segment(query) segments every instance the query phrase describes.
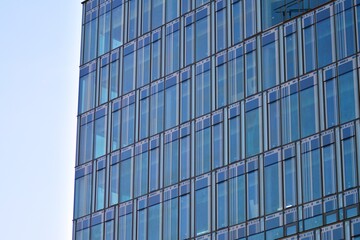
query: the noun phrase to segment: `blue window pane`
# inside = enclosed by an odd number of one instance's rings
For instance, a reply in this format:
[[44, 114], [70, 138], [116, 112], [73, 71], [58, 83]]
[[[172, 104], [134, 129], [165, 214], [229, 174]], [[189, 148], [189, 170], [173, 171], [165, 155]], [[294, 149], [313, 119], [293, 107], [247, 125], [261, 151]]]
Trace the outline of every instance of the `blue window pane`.
[[137, 50], [137, 77], [136, 75], [137, 83], [137, 87], [141, 87], [149, 83], [150, 79], [150, 45], [149, 45]]
[[100, 72], [99, 91], [99, 104], [102, 104], [108, 101], [108, 97], [109, 73], [109, 65], [105, 65], [105, 66], [101, 68]]
[[120, 202], [124, 202], [131, 199], [132, 195], [132, 183], [133, 173], [132, 175], [133, 162], [132, 164], [133, 159], [128, 159], [120, 162]]
[[252, 51], [248, 53], [247, 52], [245, 59], [245, 65], [246, 89], [246, 96], [249, 96], [255, 94], [257, 90], [257, 81], [256, 70], [257, 72], [256, 63], [256, 51]]
[[321, 178], [320, 157], [320, 153], [319, 149], [318, 149], [302, 154], [302, 187], [303, 199], [304, 203], [320, 198], [322, 194], [321, 189]]
[[285, 49], [286, 55], [285, 53], [286, 69], [286, 80], [289, 80], [297, 76], [298, 76], [298, 64], [297, 49], [297, 45], [296, 36], [297, 38], [296, 32], [285, 37]]
[[112, 120], [111, 137], [111, 149], [114, 150], [119, 149], [120, 147], [120, 111], [117, 111], [112, 113]]
[[246, 138], [246, 155], [247, 157], [252, 156], [260, 152], [261, 144], [261, 127], [260, 109], [258, 108], [253, 110], [246, 113], [246, 134], [245, 132]]
[[152, 0], [152, 29], [154, 29], [162, 25], [163, 23], [163, 18], [164, 0]]
[[246, 9], [245, 14], [245, 38], [247, 38], [255, 34], [256, 32], [256, 0], [244, 0], [244, 9]]
[[176, 31], [166, 36], [166, 63], [165, 67], [166, 73], [167, 74], [171, 73], [179, 69], [180, 60], [180, 31]]
[[159, 40], [152, 43], [152, 55], [151, 64], [152, 62], [151, 69], [151, 80], [155, 80], [160, 78], [161, 74], [161, 41]]
[[240, 146], [241, 148], [240, 141], [240, 117], [238, 116], [229, 120], [229, 128], [228, 132], [229, 138], [229, 162], [231, 163], [240, 160]]
[[356, 11], [355, 9], [356, 15], [356, 19], [357, 35], [357, 46], [359, 50], [360, 48], [360, 5], [358, 5], [355, 7]]
[[220, 123], [213, 126], [212, 148], [212, 150], [213, 168], [217, 168], [223, 166], [224, 164], [224, 153], [223, 140], [224, 142], [223, 135], [223, 125], [224, 124]]
[[110, 176], [109, 197], [109, 201], [110, 205], [113, 205], [118, 203], [119, 199], [119, 169], [120, 165], [119, 164], [115, 164], [110, 167]]
[[107, 117], [106, 116], [100, 118], [95, 121], [95, 127], [94, 146], [94, 158], [97, 158], [101, 156], [105, 155], [106, 151], [106, 145], [107, 133], [106, 135], [107, 130], [106, 126], [107, 121]]
[[190, 80], [188, 80], [181, 83], [181, 93], [180, 108], [181, 123], [183, 123], [189, 120], [190, 120], [191, 108], [190, 103], [191, 105], [190, 94], [191, 88], [190, 84]]
[[135, 69], [136, 63], [135, 58], [135, 54], [134, 52], [124, 56], [123, 74], [123, 94], [125, 94], [135, 89]]
[[258, 175], [258, 171], [253, 171], [255, 172], [248, 173], [247, 176], [247, 213], [248, 219], [251, 219], [259, 216], [259, 190]]
[[118, 97], [119, 93], [119, 60], [115, 60], [117, 61], [111, 63], [110, 66], [110, 98], [111, 100]]
[[138, 15], [137, 17], [138, 1], [133, 0], [135, 1], [128, 1], [129, 3], [129, 14], [128, 19], [129, 17], [128, 24], [128, 39], [129, 41], [133, 39], [137, 36], [137, 23]]
[[83, 61], [84, 63], [88, 62], [96, 57], [97, 49], [97, 34], [98, 30], [97, 25], [97, 19], [95, 19], [85, 24], [84, 35], [83, 52], [84, 56], [83, 57]]
[[137, 228], [137, 239], [140, 240], [147, 240], [147, 233], [146, 235], [147, 229], [147, 222], [146, 215], [147, 217], [146, 210], [147, 209], [143, 209], [139, 211], [138, 211]]
[[122, 3], [122, 5], [112, 10], [112, 27], [111, 38], [112, 36], [111, 45], [111, 49], [114, 49], [122, 45], [123, 43], [123, 28], [124, 30], [123, 13], [124, 6]]
[[160, 165], [159, 161], [160, 157], [159, 148], [155, 148], [157, 149], [153, 149], [150, 151], [149, 168], [149, 190], [150, 192], [158, 189], [159, 187], [159, 165]]
[[232, 4], [232, 31], [231, 31], [233, 35], [232, 38], [232, 43], [235, 44], [240, 42], [243, 38], [244, 27], [243, 26], [243, 7], [242, 5], [243, 1], [237, 1], [233, 3]]
[[173, 127], [176, 125], [178, 125], [178, 121], [179, 117], [178, 118], [179, 112], [179, 100], [178, 102], [179, 96], [178, 89], [178, 85], [175, 85], [165, 90], [165, 129], [168, 129]]
[[152, 95], [150, 101], [150, 134], [153, 135], [162, 131], [163, 130], [164, 112], [164, 91], [161, 91], [157, 93]]
[[92, 226], [91, 229], [91, 240], [102, 240], [103, 238], [103, 224], [97, 224], [99, 225]]
[[196, 116], [198, 117], [205, 114], [210, 112], [211, 108], [211, 88], [210, 75], [210, 71], [206, 71], [206, 72], [200, 74], [196, 76], [196, 95], [195, 99], [196, 103]]
[[336, 33], [337, 41], [337, 56], [339, 60], [351, 55], [355, 53], [355, 35], [354, 24], [353, 9], [351, 8], [347, 10], [340, 13], [335, 16], [336, 29], [337, 29]]
[[78, 111], [80, 114], [85, 112], [95, 107], [95, 98], [96, 78], [96, 72], [93, 72], [80, 78], [79, 91], [79, 102]]
[[179, 16], [179, 5], [178, 0], [166, 0], [166, 22], [168, 22], [174, 19]]
[[269, 137], [269, 148], [273, 148], [280, 145], [280, 135], [281, 137], [280, 130], [280, 122], [281, 124], [280, 117], [280, 101], [276, 101], [271, 103], [268, 105], [268, 121], [269, 125], [268, 129]]
[[91, 208], [91, 203], [92, 183], [92, 174], [89, 174], [75, 180], [75, 193], [74, 214], [74, 219], [79, 218], [88, 214], [90, 214]]
[[171, 200], [164, 202], [163, 207], [164, 205], [164, 221], [163, 234], [163, 238], [161, 239], [169, 239], [169, 240], [173, 239], [177, 239], [178, 235], [178, 199], [176, 198]]
[[206, 17], [196, 21], [196, 49], [195, 47], [196, 53], [196, 61], [198, 61], [207, 57], [210, 55], [210, 28], [209, 17]]
[[336, 166], [335, 153], [335, 149], [334, 145], [330, 145], [323, 148], [323, 159], [322, 157], [323, 163], [323, 183], [324, 195], [328, 195], [332, 194], [336, 192], [336, 178], [337, 180], [336, 173]]
[[279, 239], [284, 236], [283, 231], [283, 227], [279, 227], [281, 228], [271, 229], [273, 230], [268, 230], [266, 233], [266, 239]]
[[224, 227], [226, 227], [228, 224], [228, 215], [227, 192], [227, 182], [225, 181], [218, 184], [217, 185], [217, 229]]
[[286, 208], [297, 205], [296, 204], [296, 188], [297, 190], [296, 183], [296, 178], [297, 180], [296, 173], [296, 167], [295, 158], [292, 158], [287, 160], [283, 162], [284, 172], [284, 198], [285, 204], [284, 204]]
[[114, 240], [114, 221], [112, 220], [105, 223], [105, 235], [104, 240]]
[[210, 209], [210, 192], [208, 187], [195, 191], [195, 232], [196, 236], [206, 233], [210, 231], [210, 216], [211, 218]]
[[291, 95], [283, 98], [282, 99], [282, 135], [283, 143], [286, 143], [285, 144], [298, 139], [299, 137], [299, 120], [298, 99], [298, 95], [299, 94], [295, 93]]
[[227, 95], [226, 96], [227, 90], [227, 69], [227, 65], [226, 63], [217, 67], [217, 74], [215, 92], [216, 90], [216, 108], [220, 108], [226, 105]]
[[209, 2], [209, 0], [196, 0], [196, 7], [198, 7], [204, 4]]
[[243, 55], [232, 60], [227, 63], [228, 67], [228, 79], [227, 77], [228, 85], [228, 100], [230, 104], [238, 101], [244, 98], [244, 60]]
[[172, 142], [165, 144], [164, 159], [164, 185], [165, 187], [173, 184], [177, 182], [178, 182], [178, 174], [179, 150], [179, 141], [177, 140]]
[[326, 124], [327, 128], [329, 128], [338, 124], [338, 111], [337, 90], [336, 81], [337, 80], [334, 79], [324, 82], [325, 86], [325, 106], [326, 112], [325, 110], [326, 118]]
[[139, 155], [135, 156], [135, 164], [134, 177], [135, 175], [134, 184], [134, 196], [137, 197], [146, 194], [148, 190], [147, 191], [148, 185], [148, 153], [146, 152]]
[[150, 27], [151, 21], [151, 1], [147, 0], [142, 0], [142, 18], [141, 23], [142, 27], [141, 30], [142, 34], [143, 34], [151, 30], [151, 25]]
[[340, 76], [338, 82], [339, 86], [339, 94], [340, 116], [340, 123], [343, 123], [352, 120], [356, 117], [356, 106], [358, 99], [356, 91], [357, 87], [356, 86], [356, 73], [353, 71], [347, 73]]
[[179, 220], [179, 239], [184, 240], [184, 239], [188, 239], [190, 236], [190, 196], [188, 193], [187, 195], [181, 196], [180, 199], [180, 208], [179, 215], [180, 213]]
[[316, 86], [310, 88], [308, 88], [300, 92], [300, 103], [301, 115], [300, 113], [301, 119], [301, 136], [304, 137], [308, 136], [318, 131], [318, 127], [317, 106]]
[[329, 18], [317, 23], [316, 28], [317, 26], [317, 56], [322, 56], [318, 58], [318, 67], [322, 67], [327, 65], [334, 61], [335, 60], [334, 47], [335, 45], [333, 41], [333, 27], [334, 29], [332, 22], [330, 18]]
[[353, 137], [342, 141], [342, 150], [343, 170], [344, 184], [344, 188], [347, 189], [357, 186], [357, 179], [356, 168], [357, 170], [356, 161], [356, 157], [355, 148], [356, 150], [355, 141]]
[[265, 185], [265, 213], [268, 214], [278, 211], [282, 209], [282, 185], [281, 164], [277, 163], [272, 165], [265, 167], [265, 173], [264, 177], [265, 177], [264, 181]]
[[315, 69], [316, 59], [315, 52], [316, 54], [315, 47], [315, 29], [313, 25], [308, 27], [303, 30], [303, 41], [304, 47], [303, 45], [304, 51], [304, 69], [305, 73], [309, 72]]
[[[266, 29], [282, 21], [287, 11], [287, 10], [286, 7], [290, 7], [292, 6], [287, 6], [286, 5], [283, 0], [279, 1], [280, 0], [263, 0], [261, 1], [262, 7], [262, 29]], [[292, 4], [294, 4], [293, 2], [289, 2]], [[288, 11], [291, 11], [290, 8]], [[285, 8], [286, 10], [282, 10]]]
[[126, 214], [128, 215], [120, 216], [119, 221], [119, 240], [131, 240], [132, 238], [132, 214]]
[[181, 138], [180, 141], [180, 179], [182, 180], [186, 179], [190, 177], [190, 136], [186, 136], [188, 137]]
[[193, 63], [194, 59], [194, 24], [191, 24], [185, 27], [185, 49], [185, 66], [189, 65], [189, 64]]
[[149, 131], [149, 106], [150, 106], [149, 102], [149, 98], [147, 96], [147, 98], [140, 100], [140, 107], [139, 132], [139, 138], [140, 140], [145, 138], [148, 137]]
[[105, 169], [101, 169], [103, 170], [97, 171], [96, 190], [96, 210], [99, 210], [104, 208], [105, 198]]
[[262, 79], [263, 83], [263, 89], [265, 90], [270, 88], [278, 84], [280, 79], [279, 78], [279, 65], [278, 60], [279, 62], [278, 51], [278, 42], [276, 41], [271, 43], [270, 43], [262, 47], [262, 71], [263, 75]]
[[226, 39], [227, 41], [226, 35], [227, 33], [226, 28], [227, 30], [226, 22], [227, 24], [226, 17], [227, 17], [226, 12], [226, 8], [224, 8], [221, 10], [216, 12], [216, 51], [220, 51], [226, 48], [227, 44]]
[[234, 225], [245, 221], [246, 208], [245, 191], [245, 175], [241, 175], [241, 176], [236, 177], [229, 180], [229, 225]]
[[90, 234], [90, 228], [87, 228], [79, 231], [77, 231], [76, 236], [76, 240], [89, 240]]
[[110, 47], [110, 12], [107, 12], [99, 17], [99, 21], [98, 44], [98, 55], [101, 55], [109, 51]]
[[147, 235], [147, 240], [160, 240], [161, 238], [161, 221], [162, 217], [161, 212], [161, 207], [160, 203], [155, 205], [148, 208], [148, 218], [147, 222], [149, 231]]
[[134, 141], [134, 126], [135, 112], [135, 108], [134, 104], [132, 104], [128, 106], [124, 108], [123, 108], [122, 112], [121, 138], [122, 139], [121, 146], [123, 147], [128, 146], [128, 145], [133, 143]]
[[206, 172], [210, 171], [211, 165], [210, 167], [211, 155], [211, 147], [210, 143], [211, 139], [211, 128], [207, 128], [205, 129], [200, 131], [196, 133], [196, 164], [195, 162], [196, 175], [199, 175]]
[[80, 131], [80, 135], [79, 152], [79, 156], [78, 163], [79, 165], [89, 161], [92, 160], [93, 156], [93, 122], [91, 122], [81, 126]]

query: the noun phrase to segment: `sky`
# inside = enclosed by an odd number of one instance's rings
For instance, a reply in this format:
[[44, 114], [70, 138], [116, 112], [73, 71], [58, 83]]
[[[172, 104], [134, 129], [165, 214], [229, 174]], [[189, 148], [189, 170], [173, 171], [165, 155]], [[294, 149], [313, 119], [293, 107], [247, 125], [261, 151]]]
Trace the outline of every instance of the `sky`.
[[0, 227], [1, 239], [12, 240], [67, 240], [72, 238], [72, 217], [75, 155], [76, 133], [76, 120], [79, 66], [81, 23], [81, 0], [63, 0], [59, 1], [51, 0], [0, 0]]

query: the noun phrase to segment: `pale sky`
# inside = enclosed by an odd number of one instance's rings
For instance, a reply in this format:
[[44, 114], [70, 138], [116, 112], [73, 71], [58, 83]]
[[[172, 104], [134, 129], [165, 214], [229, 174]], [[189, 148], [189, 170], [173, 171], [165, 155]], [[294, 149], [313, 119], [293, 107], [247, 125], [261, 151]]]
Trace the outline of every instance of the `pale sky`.
[[76, 132], [76, 119], [79, 67], [81, 20], [81, 0], [0, 0], [0, 163], [0, 239], [9, 240], [71, 240], [72, 232], [72, 218], [75, 150]]

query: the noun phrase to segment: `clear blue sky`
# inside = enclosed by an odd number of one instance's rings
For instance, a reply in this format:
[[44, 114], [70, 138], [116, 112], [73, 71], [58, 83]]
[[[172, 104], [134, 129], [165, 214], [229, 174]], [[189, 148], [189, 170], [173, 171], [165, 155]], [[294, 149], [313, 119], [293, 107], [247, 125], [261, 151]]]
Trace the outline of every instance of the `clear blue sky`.
[[20, 0], [14, 1], [0, 0], [0, 162], [0, 227], [1, 239], [8, 240], [64, 240], [71, 239], [76, 128], [76, 117], [78, 82], [79, 53], [81, 25], [81, 0], [63, 0], [59, 1], [51, 0]]

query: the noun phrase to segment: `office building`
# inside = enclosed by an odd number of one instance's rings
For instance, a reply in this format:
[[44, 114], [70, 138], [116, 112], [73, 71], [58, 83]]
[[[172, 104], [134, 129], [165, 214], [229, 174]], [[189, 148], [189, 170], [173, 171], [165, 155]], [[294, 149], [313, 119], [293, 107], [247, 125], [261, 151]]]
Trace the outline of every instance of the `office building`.
[[359, 189], [360, 173], [359, 71], [360, 65], [360, 0], [126, 0], [88, 0], [83, 3], [82, 34], [79, 85], [78, 132], [75, 174], [75, 191], [73, 225], [73, 240], [182, 239], [247, 239], [252, 240], [261, 239], [360, 239]]

